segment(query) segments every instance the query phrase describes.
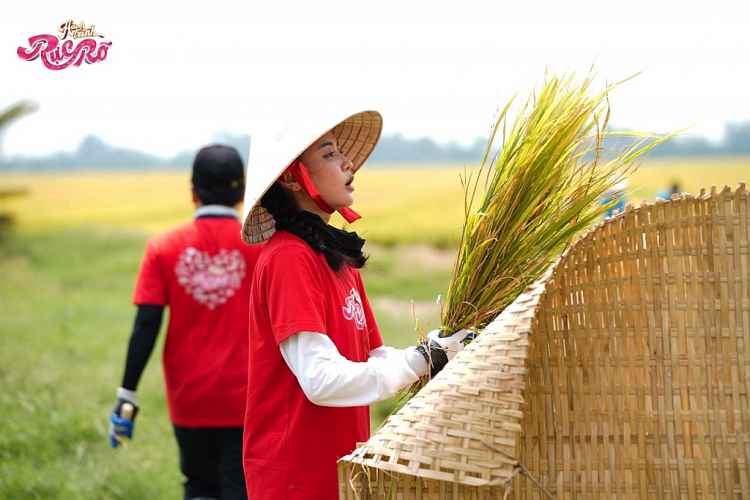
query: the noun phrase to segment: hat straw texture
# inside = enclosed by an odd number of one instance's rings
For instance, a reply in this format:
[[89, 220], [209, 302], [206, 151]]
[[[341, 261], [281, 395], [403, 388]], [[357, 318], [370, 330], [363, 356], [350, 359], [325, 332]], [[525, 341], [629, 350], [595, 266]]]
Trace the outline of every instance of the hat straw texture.
[[353, 162], [355, 172], [362, 166], [373, 150], [379, 139], [382, 128], [382, 118], [379, 113], [372, 111], [367, 111], [353, 115], [333, 128], [333, 132], [336, 137], [339, 147], [343, 154]]
[[341, 118], [333, 119], [325, 117], [318, 119], [295, 122], [284, 126], [278, 134], [269, 133], [253, 135], [247, 169], [247, 185], [245, 195], [245, 221], [242, 232], [243, 239], [249, 243], [259, 243], [268, 240], [274, 232], [275, 224], [272, 216], [259, 204], [263, 195], [291, 163], [322, 135], [332, 130], [338, 142], [339, 150], [353, 162], [355, 172], [362, 167], [379, 140], [382, 128], [382, 116], [376, 111], [364, 111], [353, 114], [342, 120]]

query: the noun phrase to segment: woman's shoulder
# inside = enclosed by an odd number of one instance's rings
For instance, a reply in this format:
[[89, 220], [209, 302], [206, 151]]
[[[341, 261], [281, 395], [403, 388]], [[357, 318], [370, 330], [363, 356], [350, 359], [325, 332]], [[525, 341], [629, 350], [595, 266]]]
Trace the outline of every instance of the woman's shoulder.
[[286, 231], [276, 231], [264, 246], [259, 257], [259, 264], [267, 265], [278, 262], [280, 260], [290, 262], [298, 260], [304, 260], [315, 259], [316, 253], [305, 241], [294, 235]]

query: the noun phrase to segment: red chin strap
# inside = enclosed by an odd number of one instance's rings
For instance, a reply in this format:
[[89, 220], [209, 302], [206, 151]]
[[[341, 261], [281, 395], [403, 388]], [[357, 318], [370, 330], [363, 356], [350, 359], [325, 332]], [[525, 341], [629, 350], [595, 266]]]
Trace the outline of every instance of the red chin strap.
[[[317, 191], [310, 177], [306, 166], [298, 160], [296, 160], [285, 170], [290, 173], [297, 182], [301, 184], [303, 188], [320, 209], [331, 215], [335, 211], [322, 197]], [[362, 217], [353, 210], [347, 207], [343, 207], [336, 210], [348, 223], [352, 223]]]

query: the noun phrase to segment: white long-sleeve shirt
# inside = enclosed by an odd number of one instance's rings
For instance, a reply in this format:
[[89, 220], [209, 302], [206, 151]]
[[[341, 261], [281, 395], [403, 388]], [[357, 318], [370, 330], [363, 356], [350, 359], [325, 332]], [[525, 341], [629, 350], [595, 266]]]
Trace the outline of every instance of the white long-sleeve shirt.
[[416, 381], [428, 371], [427, 361], [413, 346], [403, 350], [385, 346], [374, 349], [366, 362], [353, 362], [342, 356], [331, 339], [325, 334], [313, 332], [299, 332], [280, 343], [280, 351], [287, 365], [294, 374], [307, 398], [316, 405], [337, 407], [364, 406], [393, 396], [401, 389]]

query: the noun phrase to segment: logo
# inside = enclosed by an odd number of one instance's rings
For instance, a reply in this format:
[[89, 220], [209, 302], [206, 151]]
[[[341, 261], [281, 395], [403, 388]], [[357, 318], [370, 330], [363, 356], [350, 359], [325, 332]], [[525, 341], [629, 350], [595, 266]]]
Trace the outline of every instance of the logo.
[[104, 61], [113, 42], [105, 39], [104, 35], [97, 32], [94, 25], [89, 26], [82, 22], [76, 23], [72, 20], [67, 20], [60, 25], [57, 30], [58, 35], [46, 34], [41, 34], [33, 36], [28, 39], [28, 48], [18, 46], [17, 53], [22, 60], [29, 61], [40, 59], [45, 67], [51, 70], [62, 70], [72, 65], [79, 66], [84, 62], [91, 64]]
[[362, 304], [361, 297], [353, 287], [345, 300], [346, 305], [342, 307], [344, 317], [348, 320], [354, 320], [357, 329], [361, 330], [366, 328], [366, 321], [364, 311]]
[[216, 255], [212, 256], [193, 247], [188, 247], [180, 256], [176, 265], [175, 270], [178, 282], [197, 302], [206, 306], [211, 309], [223, 304], [240, 288], [246, 270], [246, 266], [241, 254], [238, 250], [229, 251], [224, 249], [220, 250]]

